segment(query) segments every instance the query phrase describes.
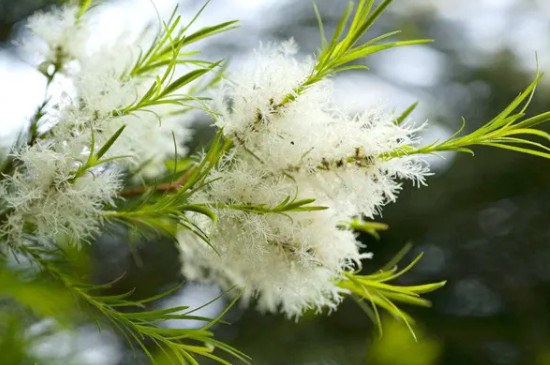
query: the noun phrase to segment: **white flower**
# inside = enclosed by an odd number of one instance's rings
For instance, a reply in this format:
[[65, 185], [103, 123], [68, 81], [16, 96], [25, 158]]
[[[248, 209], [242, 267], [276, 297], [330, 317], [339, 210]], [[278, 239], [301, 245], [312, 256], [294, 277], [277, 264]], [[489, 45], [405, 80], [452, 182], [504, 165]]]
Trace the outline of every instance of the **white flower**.
[[88, 28], [76, 20], [79, 8], [73, 5], [68, 5], [56, 8], [49, 12], [38, 12], [29, 17], [27, 24], [27, 28], [33, 33], [34, 37], [26, 41], [25, 48], [31, 51], [40, 53], [45, 60], [57, 64], [63, 64], [67, 61], [77, 58], [81, 58], [84, 54], [89, 34]]
[[78, 166], [78, 161], [70, 149], [45, 143], [39, 143], [34, 146], [26, 149], [15, 157], [19, 167], [13, 175], [5, 177], [0, 184], [0, 196], [9, 210], [7, 223], [2, 228], [2, 235], [7, 235], [12, 244], [23, 244], [23, 222], [31, 223], [32, 233], [37, 237], [55, 242], [59, 240], [79, 244], [98, 232], [100, 226], [102, 209], [105, 204], [113, 203], [113, 199], [120, 188], [120, 177], [116, 170], [110, 169], [89, 173], [73, 181], [71, 180]]
[[[244, 300], [258, 299], [258, 307], [262, 310], [275, 312], [279, 310], [291, 317], [298, 317], [307, 309], [321, 310], [325, 308], [335, 309], [342, 298], [341, 291], [335, 283], [345, 269], [352, 270], [365, 255], [360, 254], [359, 245], [352, 232], [337, 228], [333, 210], [305, 212], [299, 213], [258, 215], [230, 209], [219, 209], [218, 222], [214, 228], [210, 221], [197, 217], [196, 222], [209, 236], [218, 253], [207, 244], [185, 230], [180, 236], [184, 275], [195, 280], [214, 280], [226, 287], [237, 286], [244, 289]], [[211, 178], [222, 178], [213, 182], [207, 192], [195, 196], [196, 201], [213, 201], [240, 204], [259, 204], [264, 203], [268, 206], [275, 206], [288, 196], [294, 194], [295, 185], [290, 179], [258, 175], [252, 166], [245, 163], [238, 163], [232, 169], [216, 172]]]
[[[0, 200], [4, 221], [0, 229], [0, 238], [16, 243], [23, 243], [30, 234], [47, 242], [68, 241], [78, 244], [89, 239], [100, 230], [104, 205], [112, 203], [121, 187], [121, 172], [128, 169], [139, 170], [141, 176], [154, 178], [166, 172], [164, 161], [174, 155], [176, 148], [179, 156], [183, 156], [187, 151], [184, 145], [190, 135], [185, 119], [169, 115], [173, 108], [163, 106], [116, 116], [116, 112], [129, 106], [145, 94], [155, 80], [156, 73], [144, 73], [135, 78], [127, 73], [134, 63], [139, 47], [133, 42], [140, 37], [124, 34], [101, 46], [89, 47], [89, 23], [77, 18], [79, 8], [75, 6], [64, 6], [47, 13], [37, 13], [30, 18], [27, 25], [33, 34], [33, 49], [41, 52], [46, 61], [58, 67], [53, 87], [49, 89], [46, 116], [39, 121], [39, 135], [32, 146], [14, 149], [13, 156], [16, 162], [14, 172], [2, 178], [0, 184]], [[127, 127], [103, 157], [111, 162], [90, 168], [84, 175], [74, 179], [77, 170], [87, 159], [92, 150], [97, 152], [123, 125]]]
[[[314, 69], [311, 60], [300, 61], [287, 51], [292, 42], [279, 47], [259, 49], [254, 67], [248, 67], [222, 88], [217, 104], [220, 117], [215, 122], [236, 145], [228, 162], [211, 174], [212, 182], [204, 194], [195, 196], [193, 202], [212, 203], [219, 220], [213, 229], [204, 217], [196, 217], [197, 224], [208, 234], [219, 255], [205, 243], [184, 232], [180, 238], [184, 274], [192, 279], [201, 280], [205, 277], [226, 287], [237, 286], [244, 289], [245, 299], [256, 298], [260, 309], [271, 311], [281, 311], [292, 317], [298, 317], [307, 309], [335, 308], [343, 295], [337, 284], [345, 272], [360, 267], [360, 260], [371, 255], [362, 251], [353, 233], [342, 228], [342, 223], [361, 216], [374, 218], [385, 204], [395, 201], [403, 178], [421, 185], [429, 171], [427, 164], [415, 156], [388, 159], [383, 156], [407, 145], [414, 145], [417, 128], [395, 124], [392, 115], [381, 110], [369, 110], [359, 115], [349, 115], [339, 110], [333, 101], [331, 81], [323, 81], [305, 87], [301, 86]], [[273, 207], [297, 193], [297, 199], [315, 198], [314, 205], [329, 207], [322, 211], [290, 212], [288, 216], [270, 213], [260, 215], [223, 208], [218, 204]]]
[[[254, 62], [243, 65], [241, 73], [233, 78], [231, 82], [227, 83], [218, 95], [217, 106], [222, 116], [216, 120], [216, 124], [225, 131], [227, 135], [232, 137], [247, 138], [254, 126], [251, 122], [258, 116], [266, 117], [270, 114], [274, 107], [284, 99], [297, 86], [307, 78], [313, 69], [313, 62], [309, 60], [301, 62], [293, 57], [297, 50], [294, 42], [291, 40], [278, 47], [270, 45], [261, 48], [255, 53]], [[226, 99], [230, 100], [229, 106]]]
[[164, 165], [166, 159], [174, 156], [176, 150], [175, 139], [179, 157], [186, 155], [187, 151], [184, 143], [188, 141], [191, 135], [188, 125], [187, 117], [169, 115], [175, 108], [164, 106], [152, 107], [145, 111], [139, 111], [125, 116], [114, 116], [113, 113], [131, 105], [147, 92], [154, 80], [153, 75], [143, 75], [139, 77], [130, 77], [124, 73], [134, 61], [132, 54], [120, 41], [109, 47], [96, 50], [79, 63], [79, 71], [69, 75], [74, 87], [73, 95], [67, 95], [58, 103], [60, 111], [51, 111], [49, 118], [55, 126], [51, 130], [52, 137], [60, 142], [78, 138], [81, 144], [80, 148], [89, 148], [91, 141], [91, 129], [93, 129], [96, 144], [98, 148], [109, 139], [123, 125], [128, 126], [105, 157], [127, 156], [116, 163], [141, 171], [140, 176], [152, 178], [166, 172]]

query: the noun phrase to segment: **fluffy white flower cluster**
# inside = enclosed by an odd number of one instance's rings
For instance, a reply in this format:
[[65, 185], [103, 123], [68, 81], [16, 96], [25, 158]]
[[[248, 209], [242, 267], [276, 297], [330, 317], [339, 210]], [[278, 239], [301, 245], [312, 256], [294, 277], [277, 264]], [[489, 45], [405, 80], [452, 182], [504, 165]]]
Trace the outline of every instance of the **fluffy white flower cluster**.
[[26, 39], [24, 45], [27, 50], [33, 54], [38, 52], [44, 59], [45, 62], [50, 62], [56, 64], [62, 64], [75, 58], [84, 56], [89, 34], [89, 29], [84, 25], [76, 20], [79, 8], [75, 6], [66, 6], [55, 9], [50, 12], [38, 12], [29, 17], [27, 23], [27, 27], [33, 34], [39, 36]]
[[[101, 222], [101, 207], [112, 202], [121, 186], [121, 171], [128, 168], [140, 171], [140, 176], [151, 177], [165, 172], [163, 161], [174, 154], [173, 135], [182, 144], [191, 133], [180, 122], [161, 115], [169, 110], [157, 108], [145, 112], [127, 113], [119, 116], [117, 111], [131, 105], [149, 89], [156, 75], [144, 74], [134, 78], [126, 73], [135, 61], [131, 40], [123, 44], [122, 39], [133, 39], [126, 35], [112, 44], [95, 49], [87, 48], [90, 33], [85, 19], [77, 19], [78, 7], [65, 6], [46, 13], [40, 13], [30, 18], [28, 26], [34, 35], [30, 43], [44, 45], [39, 50], [47, 67], [41, 71], [53, 78], [48, 97], [49, 101], [46, 115], [40, 119], [36, 133], [25, 147], [13, 150], [13, 171], [0, 178], [0, 214], [4, 214], [5, 222], [0, 228], [0, 238], [13, 245], [26, 241], [23, 232], [33, 232], [33, 236], [54, 240], [65, 239], [78, 244], [97, 232]], [[120, 156], [129, 156], [110, 163], [92, 166], [82, 174], [76, 173], [87, 161], [91, 151], [97, 151], [124, 125], [129, 126], [106, 153], [104, 159]], [[178, 145], [178, 153], [183, 154], [185, 149]]]
[[184, 118], [165, 115], [172, 110], [166, 107], [155, 106], [146, 111], [139, 111], [125, 115], [116, 115], [112, 113], [131, 105], [147, 91], [154, 79], [148, 75], [137, 77], [123, 76], [134, 60], [128, 45], [124, 46], [118, 42], [108, 48], [104, 48], [79, 61], [81, 70], [73, 76], [73, 83], [76, 89], [76, 96], [69, 99], [57, 117], [59, 121], [52, 130], [52, 134], [59, 139], [75, 138], [75, 133], [79, 134], [83, 144], [89, 144], [91, 139], [90, 130], [94, 129], [96, 142], [99, 145], [107, 140], [123, 125], [128, 126], [109, 151], [108, 157], [129, 156], [118, 162], [140, 171], [140, 176], [152, 178], [165, 171], [164, 162], [167, 157], [174, 156], [174, 139], [180, 143], [177, 147], [179, 155], [185, 155], [187, 151], [183, 145], [191, 135]]
[[[63, 106], [60, 112], [54, 115], [56, 125], [50, 132], [59, 140], [72, 139], [78, 134], [81, 138], [81, 143], [90, 145], [90, 131], [94, 129], [96, 142], [99, 146], [108, 139], [123, 125], [129, 126], [109, 151], [109, 156], [130, 156], [120, 162], [139, 169], [141, 174], [146, 177], [153, 177], [164, 171], [163, 163], [167, 157], [174, 155], [174, 135], [179, 143], [178, 153], [183, 155], [187, 152], [183, 145], [191, 135], [182, 116], [172, 117], [167, 115], [172, 109], [165, 106], [154, 106], [145, 111], [139, 111], [125, 115], [115, 115], [117, 111], [132, 104], [146, 93], [155, 79], [156, 74], [142, 74], [138, 76], [128, 75], [128, 70], [135, 63], [135, 57], [139, 52], [139, 40], [126, 33], [108, 43], [80, 54], [76, 59], [78, 66], [75, 71], [68, 71], [73, 86], [75, 90], [74, 95], [67, 96], [58, 102]], [[80, 27], [85, 26], [80, 20]]]
[[33, 237], [39, 237], [43, 242], [64, 240], [78, 245], [98, 231], [100, 211], [105, 203], [111, 203], [121, 184], [117, 170], [107, 169], [93, 175], [87, 174], [73, 181], [74, 173], [78, 167], [74, 158], [70, 158], [72, 153], [63, 146], [41, 143], [20, 152], [16, 157], [21, 166], [13, 175], [7, 176], [0, 184], [0, 193], [5, 205], [10, 211], [7, 221], [0, 229], [0, 237], [6, 235], [10, 244], [17, 244], [26, 241], [25, 233], [26, 225], [32, 225]]
[[[330, 81], [323, 81], [305, 88], [301, 86], [315, 70], [312, 60], [299, 61], [295, 56], [296, 48], [292, 41], [277, 47], [263, 47], [257, 52], [253, 65], [249, 65], [222, 90], [218, 105], [219, 116], [216, 123], [234, 143], [233, 155], [214, 173], [213, 181], [203, 193], [194, 197], [196, 203], [216, 202], [212, 206], [218, 215], [217, 225], [213, 227], [210, 222], [197, 218], [198, 226], [207, 232], [219, 254], [202, 241], [182, 232], [180, 239], [184, 274], [190, 278], [200, 280], [208, 278], [227, 287], [235, 285], [244, 289], [245, 298], [256, 298], [260, 309], [268, 311], [280, 311], [291, 317], [298, 317], [306, 310], [334, 309], [343, 297], [338, 285], [345, 271], [359, 267], [361, 259], [370, 257], [370, 253], [363, 253], [354, 233], [344, 227], [355, 217], [374, 217], [385, 203], [394, 201], [401, 186], [400, 179], [408, 179], [421, 185], [429, 171], [426, 162], [414, 156], [388, 159], [383, 154], [414, 144], [415, 129], [395, 123], [391, 115], [375, 110], [351, 116], [339, 110], [333, 101], [333, 87]], [[288, 197], [298, 200], [314, 198], [314, 205], [328, 207], [324, 210], [292, 209], [291, 200], [285, 212], [252, 212], [245, 207], [260, 206], [268, 209], [276, 207]]]

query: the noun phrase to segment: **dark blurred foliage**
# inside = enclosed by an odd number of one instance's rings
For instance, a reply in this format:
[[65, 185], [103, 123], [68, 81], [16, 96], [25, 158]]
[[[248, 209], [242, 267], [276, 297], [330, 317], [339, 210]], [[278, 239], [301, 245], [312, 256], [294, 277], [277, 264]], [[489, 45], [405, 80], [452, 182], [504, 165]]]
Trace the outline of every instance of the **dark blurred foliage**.
[[11, 36], [11, 31], [16, 22], [27, 17], [28, 16], [38, 9], [44, 8], [50, 5], [59, 4], [65, 2], [64, 0], [0, 0], [0, 42], [5, 42]]
[[[354, 303], [346, 302], [336, 312], [326, 316], [307, 315], [297, 323], [277, 315], [264, 315], [253, 310], [234, 310], [228, 315], [232, 325], [218, 329], [219, 337], [252, 356], [254, 365], [304, 364], [367, 364], [449, 365], [550, 364], [550, 166], [548, 161], [511, 152], [477, 148], [475, 157], [458, 155], [449, 168], [429, 179], [429, 186], [421, 189], [406, 186], [397, 204], [387, 206], [380, 220], [391, 226], [379, 242], [369, 237], [363, 238], [376, 257], [365, 265], [365, 271], [372, 271], [380, 267], [408, 241], [416, 245], [411, 255], [424, 250], [425, 256], [421, 263], [405, 277], [403, 284], [448, 280], [447, 286], [430, 296], [434, 304], [432, 309], [410, 308], [424, 338], [415, 343], [402, 326], [397, 328], [387, 319], [385, 337], [378, 339], [375, 327]], [[432, 109], [430, 119], [457, 129], [462, 115], [466, 118], [468, 130], [475, 128], [499, 113], [535, 76], [522, 70], [512, 49], [504, 49], [474, 66], [464, 62], [462, 55], [469, 52], [476, 57], [459, 27], [433, 11], [404, 14], [391, 13], [382, 18], [377, 30], [403, 29], [403, 38], [432, 38], [438, 41], [430, 46], [447, 55], [446, 76], [439, 84], [415, 91], [431, 95], [438, 100], [437, 109]], [[172, 245], [159, 239], [151, 244], [129, 244], [106, 237], [103, 244], [92, 247], [97, 281], [105, 281], [126, 273], [115, 289], [123, 291], [136, 287], [138, 296], [150, 295], [179, 281], [178, 255]], [[285, 39], [294, 35], [303, 46], [313, 42], [310, 34], [316, 34], [316, 22], [308, 2], [300, 2], [286, 20], [272, 29], [275, 37]], [[0, 5], [0, 38], [5, 40], [14, 22], [46, 2], [42, 1], [2, 1]], [[538, 89], [528, 112], [533, 114], [550, 109], [550, 90], [543, 85]], [[328, 23], [333, 23], [342, 9], [342, 1], [319, 1]], [[469, 93], [458, 97], [449, 91], [450, 85], [462, 85]], [[127, 356], [123, 364], [138, 364], [137, 359]], [[376, 58], [372, 58], [372, 72], [376, 73]], [[489, 86], [484, 88], [471, 87], [475, 83]]]

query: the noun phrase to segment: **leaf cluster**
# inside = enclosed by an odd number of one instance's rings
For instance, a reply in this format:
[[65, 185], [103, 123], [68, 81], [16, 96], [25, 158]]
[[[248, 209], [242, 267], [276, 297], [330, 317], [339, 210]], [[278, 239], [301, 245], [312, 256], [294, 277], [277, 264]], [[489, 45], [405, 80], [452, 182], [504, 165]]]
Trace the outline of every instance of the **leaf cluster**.
[[[142, 300], [132, 300], [131, 295], [133, 291], [117, 295], [100, 295], [93, 293], [105, 287], [96, 285], [72, 284], [72, 289], [91, 306], [99, 312], [123, 335], [130, 345], [136, 344], [154, 363], [156, 357], [153, 351], [149, 349], [147, 345], [151, 345], [161, 354], [161, 358], [175, 364], [197, 364], [196, 355], [212, 359], [221, 364], [231, 364], [217, 355], [213, 354], [215, 348], [236, 358], [246, 362], [247, 356], [223, 342], [215, 340], [213, 332], [208, 330], [216, 323], [223, 323], [221, 319], [237, 300], [237, 295], [230, 304], [217, 318], [210, 318], [194, 315], [197, 309], [191, 309], [187, 306], [179, 306], [162, 309], [146, 309], [146, 304], [159, 300], [173, 292], [176, 288], [164, 292], [158, 295]], [[202, 321], [204, 324], [198, 328], [168, 328], [162, 325], [163, 321], [174, 320]]]
[[[194, 315], [196, 311], [221, 298], [221, 296], [202, 306], [194, 309], [184, 306], [179, 306], [162, 309], [148, 309], [149, 305], [162, 299], [174, 292], [180, 287], [173, 288], [148, 298], [139, 300], [132, 299], [133, 290], [125, 293], [112, 295], [102, 295], [104, 291], [111, 288], [118, 279], [105, 284], [91, 284], [75, 278], [75, 274], [67, 269], [67, 260], [63, 255], [63, 251], [50, 251], [39, 248], [27, 247], [22, 251], [40, 265], [42, 269], [62, 284], [78, 301], [91, 311], [92, 316], [99, 314], [102, 321], [106, 321], [124, 337], [133, 348], [139, 347], [155, 364], [159, 354], [163, 361], [175, 364], [189, 364], [198, 365], [197, 356], [209, 358], [221, 364], [230, 365], [228, 361], [213, 352], [216, 349], [234, 358], [247, 362], [248, 358], [245, 354], [220, 341], [214, 340], [213, 333], [209, 329], [217, 323], [224, 323], [221, 319], [238, 299], [239, 295], [235, 296], [231, 303], [215, 318], [210, 318]], [[199, 328], [168, 328], [162, 324], [167, 321], [173, 319], [203, 322]], [[101, 324], [96, 318], [96, 323], [101, 329]]]
[[430, 302], [420, 295], [434, 291], [445, 285], [445, 281], [420, 285], [410, 286], [402, 286], [389, 283], [398, 279], [410, 270], [419, 262], [423, 255], [421, 252], [415, 259], [404, 268], [399, 271], [398, 264], [406, 253], [410, 250], [410, 245], [406, 245], [394, 258], [378, 271], [372, 274], [364, 275], [352, 272], [347, 272], [344, 279], [340, 281], [339, 286], [350, 291], [352, 297], [357, 303], [377, 325], [381, 335], [382, 333], [382, 327], [378, 308], [384, 309], [395, 317], [403, 321], [414, 336], [414, 332], [411, 325], [415, 322], [411, 316], [398, 307], [398, 303], [427, 307], [431, 306]]
[[368, 66], [353, 63], [372, 54], [389, 49], [404, 46], [420, 44], [431, 42], [431, 40], [425, 39], [380, 43], [400, 33], [396, 31], [386, 33], [360, 44], [361, 40], [393, 0], [384, 0], [375, 7], [374, 0], [360, 0], [354, 12], [354, 2], [349, 2], [338, 23], [330, 42], [326, 37], [323, 22], [318, 9], [314, 2], [314, 8], [320, 30], [321, 44], [313, 71], [310, 75], [292, 94], [288, 94], [277, 107], [281, 107], [293, 100], [310, 86], [339, 72], [356, 69], [364, 69], [368, 70]]
[[314, 6], [318, 21], [321, 34], [321, 47], [314, 72], [305, 83], [306, 86], [312, 84], [341, 71], [353, 69], [368, 69], [365, 65], [344, 66], [348, 64], [383, 50], [397, 47], [431, 42], [431, 40], [413, 40], [400, 42], [378, 43], [399, 33], [399, 31], [389, 32], [361, 44], [357, 44], [390, 4], [393, 0], [385, 0], [374, 7], [374, 0], [361, 0], [358, 4], [354, 13], [353, 10], [354, 4], [350, 1], [339, 21], [331, 40], [327, 41], [321, 17], [316, 6]]
[[[137, 225], [142, 229], [151, 229], [157, 232], [174, 236], [179, 226], [188, 229], [209, 244], [211, 244], [207, 236], [185, 213], [194, 212], [207, 216], [215, 222], [216, 216], [212, 210], [203, 205], [189, 203], [189, 198], [198, 190], [203, 188], [211, 182], [208, 178], [210, 172], [218, 163], [229, 147], [231, 142], [223, 138], [222, 132], [218, 132], [205, 155], [197, 163], [189, 164], [187, 168], [181, 171], [174, 170], [174, 177], [179, 183], [174, 190], [159, 193], [155, 186], [150, 186], [144, 189], [144, 193], [137, 198], [111, 211], [106, 211], [103, 216], [104, 218], [128, 225]], [[179, 166], [175, 161], [174, 166]]]
[[538, 142], [533, 141], [528, 137], [537, 137], [550, 142], [550, 134], [535, 127], [550, 121], [550, 111], [542, 113], [525, 119], [525, 113], [537, 86], [540, 82], [543, 74], [537, 74], [535, 80], [521, 93], [500, 113], [479, 128], [468, 134], [461, 135], [466, 125], [464, 119], [460, 129], [449, 138], [442, 142], [437, 141], [428, 145], [420, 147], [407, 146], [383, 156], [385, 158], [391, 158], [416, 154], [430, 154], [439, 152], [450, 151], [466, 153], [474, 155], [472, 146], [486, 146], [504, 149], [550, 159], [550, 148]]
[[133, 103], [123, 108], [111, 111], [114, 117], [132, 114], [138, 111], [145, 111], [155, 113], [154, 111], [148, 108], [164, 105], [171, 105], [187, 109], [198, 107], [190, 102], [195, 101], [200, 103], [206, 98], [197, 97], [193, 96], [189, 93], [176, 93], [183, 87], [200, 78], [220, 65], [221, 61], [214, 63], [210, 63], [205, 67], [198, 68], [188, 72], [174, 80], [173, 76], [175, 69], [175, 63], [171, 63], [166, 69], [161, 77], [158, 76], [141, 98]]
[[158, 31], [150, 45], [145, 52], [141, 51], [138, 58], [129, 72], [128, 76], [135, 77], [152, 71], [153, 70], [172, 64], [179, 64], [202, 65], [209, 63], [204, 61], [189, 59], [188, 57], [198, 54], [198, 51], [188, 52], [182, 52], [183, 47], [190, 45], [205, 38], [236, 28], [236, 20], [220, 23], [215, 25], [202, 28], [190, 34], [187, 34], [190, 28], [204, 11], [209, 2], [208, 0], [190, 21], [186, 25], [181, 25], [181, 16], [176, 16], [178, 8], [176, 5], [167, 22], [162, 21]]
[[[183, 25], [181, 16], [176, 16], [178, 7], [176, 6], [167, 22], [160, 21], [161, 25], [150, 45], [145, 51], [140, 51], [137, 59], [129, 71], [124, 75], [122, 79], [134, 78], [162, 70], [160, 77], [158, 74], [146, 93], [140, 98], [130, 105], [112, 112], [113, 116], [117, 116], [131, 114], [139, 110], [154, 112], [148, 108], [161, 105], [171, 105], [187, 109], [197, 107], [189, 102], [195, 101], [200, 102], [206, 98], [192, 97], [194, 89], [190, 88], [186, 94], [178, 91], [213, 70], [220, 65], [221, 61], [213, 63], [208, 61], [192, 59], [188, 57], [198, 54], [198, 51], [184, 52], [183, 48], [205, 38], [227, 31], [236, 27], [236, 21], [230, 21], [211, 26], [207, 26], [189, 34], [187, 32], [208, 5], [207, 1], [192, 19], [187, 24]], [[176, 68], [182, 65], [197, 67], [174, 79]], [[216, 82], [219, 78], [215, 77], [206, 86]]]

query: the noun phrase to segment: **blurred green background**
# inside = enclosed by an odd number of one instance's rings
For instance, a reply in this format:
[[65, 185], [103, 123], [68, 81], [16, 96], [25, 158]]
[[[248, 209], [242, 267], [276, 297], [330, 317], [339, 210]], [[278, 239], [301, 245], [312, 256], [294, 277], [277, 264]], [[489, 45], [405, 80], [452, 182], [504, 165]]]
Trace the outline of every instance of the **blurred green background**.
[[[218, 337], [252, 356], [255, 365], [369, 364], [374, 365], [505, 365], [550, 365], [550, 163], [541, 159], [479, 147], [474, 158], [468, 155], [452, 156], [436, 162], [436, 174], [428, 180], [429, 186], [418, 189], [406, 185], [398, 202], [387, 206], [379, 220], [391, 226], [379, 241], [363, 237], [375, 257], [364, 265], [367, 273], [381, 266], [407, 242], [415, 243], [409, 258], [423, 250], [425, 257], [403, 280], [404, 284], [448, 280], [448, 285], [430, 296], [434, 308], [408, 308], [417, 320], [419, 341], [415, 343], [405, 327], [385, 318], [385, 335], [379, 339], [375, 327], [353, 302], [345, 302], [336, 312], [326, 316], [307, 315], [297, 323], [276, 315], [264, 315], [251, 309], [235, 308], [227, 316], [232, 325], [217, 328]], [[355, 72], [336, 82], [351, 90], [368, 89], [369, 95], [356, 94], [356, 107], [388, 104], [403, 109], [414, 100], [421, 100], [421, 107], [413, 119], [439, 125], [442, 137], [459, 128], [463, 116], [470, 131], [498, 114], [534, 77], [535, 51], [539, 52], [541, 70], [550, 66], [550, 7], [545, 0], [404, 0], [395, 2], [373, 31], [377, 34], [398, 28], [403, 30], [402, 38], [431, 38], [437, 41], [416, 51], [393, 51], [367, 60], [371, 70], [368, 78]], [[106, 235], [99, 240], [104, 244], [90, 247], [91, 269], [99, 283], [127, 273], [114, 289], [120, 292], [136, 288], [136, 296], [150, 295], [181, 281], [177, 253], [170, 243], [159, 239], [149, 244], [139, 242], [127, 243]], [[274, 40], [295, 37], [305, 52], [314, 50], [318, 44], [316, 21], [309, 1], [269, 3], [255, 8], [232, 40], [229, 34], [219, 37], [212, 53], [238, 54], [257, 46], [256, 38], [237, 38], [250, 31], [259, 38]], [[0, 0], [0, 51], [14, 54], [11, 42], [22, 20], [36, 9], [45, 7], [56, 1]], [[105, 357], [97, 356], [81, 364], [143, 364], [145, 360], [133, 357], [122, 341], [107, 332], [104, 338], [119, 345]], [[330, 29], [345, 6], [345, 1], [316, 1]], [[550, 83], [542, 82], [528, 112], [532, 114], [550, 109]], [[180, 300], [200, 304], [216, 294], [216, 289], [196, 287], [184, 288]], [[213, 0], [210, 12], [231, 14], [238, 1]], [[5, 344], [0, 349], [0, 364], [12, 364], [8, 352]], [[194, 2], [182, 3], [183, 11]]]

